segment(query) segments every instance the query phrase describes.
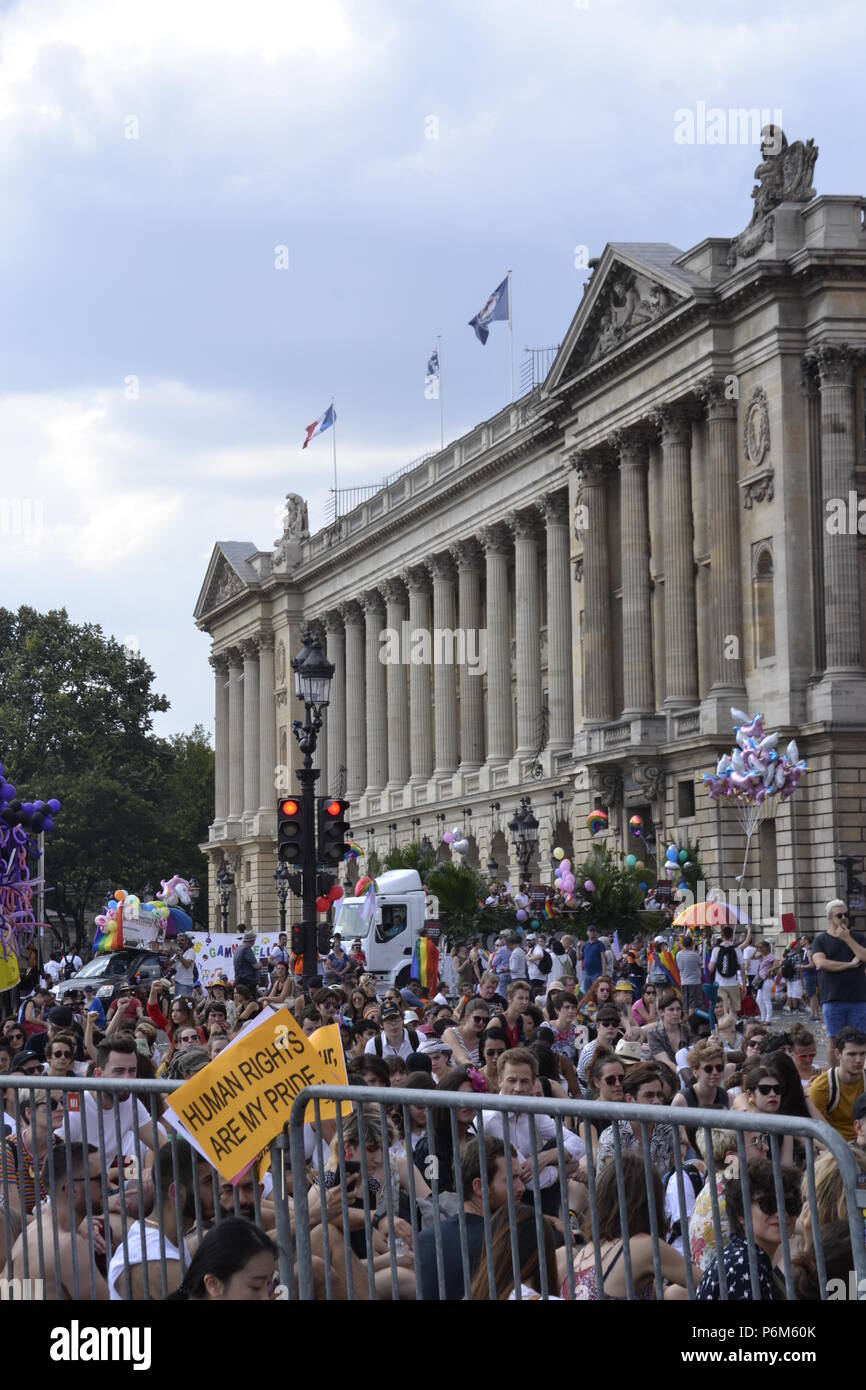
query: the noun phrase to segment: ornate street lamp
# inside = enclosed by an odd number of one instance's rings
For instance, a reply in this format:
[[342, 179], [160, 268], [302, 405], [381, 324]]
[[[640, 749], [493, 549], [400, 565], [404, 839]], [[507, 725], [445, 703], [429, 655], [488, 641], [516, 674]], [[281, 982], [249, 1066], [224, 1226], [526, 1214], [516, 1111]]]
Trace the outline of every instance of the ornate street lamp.
[[290, 872], [286, 864], [281, 861], [273, 875], [279, 903], [279, 928], [281, 933], [285, 933], [286, 923], [286, 904], [290, 883]]
[[216, 885], [219, 893], [221, 908], [222, 929], [224, 933], [228, 931], [228, 904], [235, 885], [234, 876], [225, 861], [223, 861], [216, 879]]
[[516, 856], [525, 877], [538, 837], [539, 824], [532, 812], [530, 798], [522, 797], [518, 808], [508, 826]]
[[313, 756], [317, 747], [317, 737], [322, 727], [322, 712], [329, 704], [330, 689], [335, 669], [323, 652], [320, 640], [309, 629], [304, 633], [302, 649], [291, 663], [295, 678], [295, 693], [305, 706], [305, 721], [292, 721], [292, 730], [304, 758], [304, 766], [296, 773], [302, 789], [303, 834], [304, 854], [302, 867], [304, 946], [304, 976], [311, 979], [317, 975], [316, 900], [315, 800], [314, 788], [321, 771], [313, 767]]

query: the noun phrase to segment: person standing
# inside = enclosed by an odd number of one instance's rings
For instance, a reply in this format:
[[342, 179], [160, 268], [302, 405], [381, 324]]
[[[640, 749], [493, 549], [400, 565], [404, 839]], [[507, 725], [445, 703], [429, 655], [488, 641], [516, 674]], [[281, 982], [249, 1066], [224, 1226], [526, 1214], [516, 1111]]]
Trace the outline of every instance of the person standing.
[[588, 992], [597, 979], [602, 977], [604, 966], [604, 951], [602, 943], [598, 940], [595, 927], [591, 925], [587, 929], [587, 938], [580, 948], [579, 954], [583, 969], [584, 983], [584, 992]]
[[723, 926], [721, 944], [714, 948], [710, 960], [710, 971], [719, 989], [719, 994], [726, 999], [732, 1013], [738, 1014], [741, 1008], [742, 996], [746, 988], [742, 951], [735, 946], [733, 939], [733, 927]]
[[676, 964], [679, 971], [682, 994], [683, 1013], [686, 1018], [695, 1010], [703, 1007], [703, 992], [701, 972], [701, 957], [699, 952], [694, 949], [693, 939], [688, 935], [683, 938], [682, 948], [676, 956]]
[[253, 949], [256, 937], [254, 932], [249, 931], [244, 933], [241, 945], [235, 954], [233, 963], [235, 983], [243, 985], [250, 990], [254, 998], [257, 996], [259, 977], [259, 965]]
[[526, 954], [517, 936], [513, 934], [510, 940], [511, 948], [509, 967], [512, 982], [519, 981], [528, 982], [528, 967]]
[[849, 916], [846, 903], [834, 898], [826, 906], [827, 928], [814, 937], [811, 950], [812, 960], [819, 973], [818, 986], [825, 1027], [832, 1047], [836, 1035], [844, 1026], [866, 1031], [866, 936], [849, 931]]

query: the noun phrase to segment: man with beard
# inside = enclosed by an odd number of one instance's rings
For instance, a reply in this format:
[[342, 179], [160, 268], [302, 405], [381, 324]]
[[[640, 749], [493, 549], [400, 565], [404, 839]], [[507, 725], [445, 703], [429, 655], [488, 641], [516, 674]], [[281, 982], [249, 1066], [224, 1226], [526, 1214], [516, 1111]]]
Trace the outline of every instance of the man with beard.
[[[103, 1300], [107, 1298], [107, 1286], [99, 1267], [100, 1256], [106, 1254], [101, 1222], [93, 1222], [92, 1229], [96, 1268], [92, 1279], [87, 1228], [81, 1229], [88, 1220], [87, 1186], [90, 1188], [90, 1216], [98, 1217], [102, 1210], [102, 1195], [98, 1152], [78, 1144], [56, 1146], [49, 1163], [43, 1164], [43, 1178], [46, 1182], [53, 1172], [52, 1207], [57, 1233], [56, 1245], [49, 1232], [47, 1217], [44, 1232], [40, 1232], [40, 1220], [32, 1219], [15, 1243], [4, 1277], [19, 1276], [24, 1268], [39, 1272], [43, 1282], [42, 1298], [52, 1300]], [[25, 1241], [27, 1246], [26, 1263], [24, 1253]], [[45, 1264], [40, 1266], [40, 1253]]]
[[[106, 1168], [116, 1164], [119, 1146], [122, 1157], [136, 1156], [143, 1167], [144, 1153], [142, 1148], [156, 1149], [164, 1132], [160, 1126], [156, 1137], [150, 1112], [141, 1101], [133, 1098], [129, 1090], [113, 1092], [70, 1092], [68, 1097], [69, 1109], [69, 1142], [84, 1143], [99, 1150], [102, 1131]], [[135, 1038], [123, 1034], [105, 1038], [98, 1046], [94, 1075], [121, 1080], [135, 1080], [137, 1072], [137, 1051]], [[65, 1116], [58, 1112], [59, 1122], [54, 1132], [59, 1139], [67, 1140]], [[136, 1118], [138, 1126], [138, 1144], [135, 1131]]]
[[161, 1149], [156, 1161], [158, 1182], [155, 1186], [162, 1199], [157, 1219], [134, 1221], [127, 1228], [126, 1241], [119, 1244], [109, 1264], [107, 1280], [110, 1300], [161, 1299], [176, 1291], [182, 1281], [191, 1256], [181, 1232], [195, 1220], [194, 1166], [197, 1158], [189, 1143], [173, 1136]]

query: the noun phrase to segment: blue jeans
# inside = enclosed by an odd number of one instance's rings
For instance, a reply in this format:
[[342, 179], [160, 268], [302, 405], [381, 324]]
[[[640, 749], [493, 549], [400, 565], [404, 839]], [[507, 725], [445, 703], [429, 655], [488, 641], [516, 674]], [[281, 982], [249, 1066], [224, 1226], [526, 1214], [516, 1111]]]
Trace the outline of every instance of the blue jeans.
[[841, 1002], [829, 1002], [822, 1004], [823, 1019], [828, 1036], [835, 1037], [844, 1026], [852, 1026], [862, 1031], [866, 1031], [866, 1002], [851, 1003]]

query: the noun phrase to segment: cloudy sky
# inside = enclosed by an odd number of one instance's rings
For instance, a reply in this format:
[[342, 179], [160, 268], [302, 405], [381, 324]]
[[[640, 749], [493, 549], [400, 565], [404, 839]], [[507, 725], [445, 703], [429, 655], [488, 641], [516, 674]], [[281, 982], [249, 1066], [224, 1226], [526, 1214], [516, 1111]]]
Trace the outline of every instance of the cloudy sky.
[[514, 274], [515, 348], [559, 343], [578, 304], [586, 271], [575, 268], [575, 246], [598, 256], [608, 240], [665, 240], [686, 248], [708, 235], [733, 235], [748, 222], [756, 147], [676, 142], [677, 110], [716, 106], [779, 109], [789, 140], [814, 136], [821, 149], [815, 178], [819, 192], [861, 193], [863, 7], [859, 3], [748, 0], [717, 6], [681, 0], [331, 0], [147, 0], [0, 0], [0, 504], [0, 604], [57, 607], [141, 647], [172, 707], [157, 726], [164, 734], [214, 721], [207, 638], [196, 631], [191, 615], [215, 539], [273, 543], [285, 492], [307, 494], [314, 529], [323, 523], [332, 471], [328, 436], [300, 454], [304, 426], [336, 397], [340, 485], [373, 482], [438, 443], [438, 407], [423, 396], [426, 356], [441, 333], [446, 435], [454, 438], [508, 400], [508, 328], [497, 324], [483, 350], [466, 324], [511, 266]]

